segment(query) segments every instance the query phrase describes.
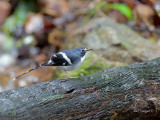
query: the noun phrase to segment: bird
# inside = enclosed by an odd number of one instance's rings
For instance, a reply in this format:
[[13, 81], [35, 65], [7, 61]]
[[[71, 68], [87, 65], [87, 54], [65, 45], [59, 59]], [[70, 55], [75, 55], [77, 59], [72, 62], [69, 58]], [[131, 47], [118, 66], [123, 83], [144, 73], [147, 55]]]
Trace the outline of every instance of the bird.
[[67, 49], [62, 51], [58, 53], [54, 53], [47, 62], [44, 63], [34, 68], [29, 70], [14, 78], [14, 80], [15, 80], [24, 75], [30, 72], [43, 66], [55, 66], [63, 70], [67, 76], [67, 78], [73, 78], [69, 76], [66, 71], [71, 71], [76, 69], [79, 68], [84, 61], [86, 53], [86, 52], [91, 50], [93, 49], [88, 49], [84, 47], [76, 47], [78, 48], [71, 49]]

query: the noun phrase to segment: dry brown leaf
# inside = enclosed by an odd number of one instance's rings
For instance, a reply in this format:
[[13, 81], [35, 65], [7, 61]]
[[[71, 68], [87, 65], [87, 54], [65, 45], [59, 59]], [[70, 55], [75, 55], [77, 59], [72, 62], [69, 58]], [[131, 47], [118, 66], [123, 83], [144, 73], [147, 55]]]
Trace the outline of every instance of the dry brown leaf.
[[9, 2], [5, 1], [0, 1], [0, 26], [2, 24], [5, 19], [9, 14], [11, 9], [11, 6]]
[[137, 23], [142, 22], [147, 26], [149, 30], [153, 31], [154, 29], [153, 22], [153, 18], [154, 12], [150, 6], [139, 3], [135, 6], [134, 11], [135, 13], [139, 19], [137, 19]]
[[62, 31], [61, 33], [58, 29], [54, 29], [49, 33], [48, 38], [48, 42], [52, 45], [57, 47], [60, 48], [62, 47], [63, 40], [63, 36]]
[[58, 0], [58, 3], [57, 0], [39, 0], [39, 2], [42, 6], [42, 10], [44, 13], [49, 15], [52, 16], [56, 17], [61, 16], [67, 12], [71, 11], [70, 10], [70, 7], [67, 1], [65, 0]]

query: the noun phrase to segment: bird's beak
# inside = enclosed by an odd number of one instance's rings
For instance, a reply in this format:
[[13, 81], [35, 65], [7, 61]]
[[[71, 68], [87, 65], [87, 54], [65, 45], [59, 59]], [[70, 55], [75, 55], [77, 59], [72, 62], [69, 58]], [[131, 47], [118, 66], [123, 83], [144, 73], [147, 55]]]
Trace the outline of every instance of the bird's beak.
[[91, 49], [85, 49], [85, 51], [89, 51], [93, 49]]

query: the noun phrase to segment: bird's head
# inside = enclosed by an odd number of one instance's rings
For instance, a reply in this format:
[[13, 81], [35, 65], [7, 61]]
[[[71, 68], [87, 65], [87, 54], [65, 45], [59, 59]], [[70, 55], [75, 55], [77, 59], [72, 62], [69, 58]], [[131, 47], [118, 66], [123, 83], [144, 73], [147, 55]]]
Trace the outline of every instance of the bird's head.
[[86, 52], [91, 50], [93, 49], [88, 49], [84, 47], [80, 47], [76, 48], [77, 50], [78, 51], [79, 51], [82, 57], [84, 56]]

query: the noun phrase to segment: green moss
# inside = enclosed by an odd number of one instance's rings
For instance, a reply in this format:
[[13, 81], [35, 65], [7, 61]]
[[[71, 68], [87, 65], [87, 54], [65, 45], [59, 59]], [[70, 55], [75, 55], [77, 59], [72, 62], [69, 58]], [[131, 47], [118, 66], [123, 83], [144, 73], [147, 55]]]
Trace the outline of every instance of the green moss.
[[107, 80], [108, 80], [112, 79], [106, 74], [105, 74], [101, 77]]
[[64, 95], [62, 94], [56, 94], [58, 95], [49, 96], [42, 99], [41, 102], [42, 103], [46, 101], [54, 100], [59, 99], [65, 98], [64, 97]]

